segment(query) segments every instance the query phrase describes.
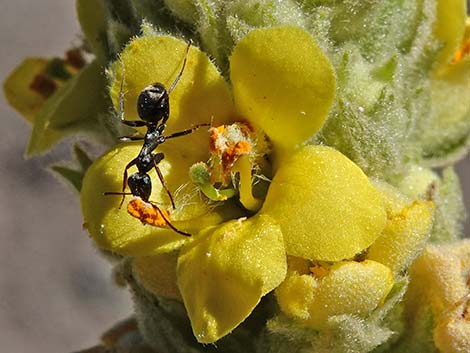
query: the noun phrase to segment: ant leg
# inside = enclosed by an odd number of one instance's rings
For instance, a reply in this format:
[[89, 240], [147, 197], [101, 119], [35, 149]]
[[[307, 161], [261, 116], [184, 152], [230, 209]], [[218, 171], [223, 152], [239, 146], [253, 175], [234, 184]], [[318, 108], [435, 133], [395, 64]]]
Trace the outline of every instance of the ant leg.
[[157, 210], [160, 215], [164, 220], [169, 227], [174, 231], [179, 234], [186, 236], [191, 236], [191, 234], [189, 233], [184, 232], [177, 229], [164, 214], [157, 205], [152, 202], [148, 202], [153, 206], [153, 208]]
[[146, 137], [140, 136], [121, 136], [123, 137], [119, 137], [119, 141], [125, 142], [130, 141], [135, 141], [142, 140]]
[[128, 169], [136, 164], [137, 160], [137, 158], [134, 159], [126, 165], [124, 172], [122, 188], [122, 199], [119, 206], [119, 210], [122, 206], [125, 198], [126, 192], [125, 194], [125, 189], [127, 184], [128, 176]]
[[137, 120], [133, 121], [129, 120], [124, 120], [123, 115], [120, 118], [120, 122], [128, 126], [133, 127], [140, 127], [147, 126], [147, 123], [144, 121]]
[[173, 209], [176, 209], [173, 197], [165, 182], [163, 175], [159, 167], [158, 168], [158, 163], [164, 158], [164, 154], [162, 153], [158, 153], [154, 155], [153, 154], [153, 159], [154, 167], [161, 182], [163, 187], [167, 193], [170, 199], [172, 206]]
[[204, 124], [199, 124], [189, 129], [188, 129], [178, 132], [172, 134], [164, 137], [166, 138], [164, 139], [168, 139], [183, 136], [191, 133], [197, 130], [202, 127], [206, 126], [210, 126], [210, 124], [206, 123], [202, 123]]
[[132, 193], [130, 192], [103, 192], [103, 195], [132, 195]]

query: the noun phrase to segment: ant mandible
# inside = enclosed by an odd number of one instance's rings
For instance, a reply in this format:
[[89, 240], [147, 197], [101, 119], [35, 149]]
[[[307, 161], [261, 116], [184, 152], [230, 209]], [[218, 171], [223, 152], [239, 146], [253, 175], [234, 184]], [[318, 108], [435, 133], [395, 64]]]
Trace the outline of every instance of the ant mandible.
[[[176, 86], [182, 75], [185, 68], [191, 43], [188, 42], [182, 67], [175, 79], [167, 91], [165, 87], [162, 83], [154, 83], [144, 88], [140, 93], [137, 102], [137, 109], [140, 120], [125, 120], [124, 113], [124, 95], [123, 91], [124, 73], [123, 62], [121, 69], [122, 72], [119, 96], [119, 118], [122, 124], [132, 127], [146, 127], [147, 129], [145, 136], [127, 136], [119, 138], [122, 141], [129, 141], [144, 140], [143, 145], [137, 157], [128, 163], [125, 168], [123, 177], [122, 192], [105, 192], [104, 195], [123, 195], [119, 208], [121, 208], [126, 195], [130, 195], [141, 198], [145, 202], [151, 204], [164, 220], [169, 227], [176, 232], [182, 235], [191, 236], [191, 234], [178, 230], [163, 213], [158, 206], [149, 200], [152, 189], [151, 179], [148, 173], [151, 169], [155, 169], [162, 185], [168, 195], [174, 210], [175, 206], [173, 197], [164, 180], [163, 175], [158, 165], [164, 158], [164, 154], [160, 152], [156, 153], [152, 153], [159, 145], [169, 139], [186, 135], [191, 133], [203, 126], [208, 126], [211, 124], [200, 124], [188, 129], [165, 136], [163, 135], [170, 112], [169, 95]], [[139, 171], [128, 176], [128, 169], [135, 165]], [[130, 192], [125, 192], [126, 185], [129, 186]]]

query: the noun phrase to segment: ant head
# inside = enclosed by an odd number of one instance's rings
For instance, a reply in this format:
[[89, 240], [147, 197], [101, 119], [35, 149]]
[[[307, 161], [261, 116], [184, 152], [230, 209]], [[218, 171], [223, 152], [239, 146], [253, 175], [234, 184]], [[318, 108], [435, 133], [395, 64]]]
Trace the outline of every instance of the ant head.
[[159, 123], [159, 121], [163, 119], [162, 123], [165, 123], [169, 116], [169, 96], [167, 91], [163, 84], [159, 83], [155, 83], [144, 88], [141, 92], [138, 98], [137, 104], [137, 108], [140, 119], [148, 122]]

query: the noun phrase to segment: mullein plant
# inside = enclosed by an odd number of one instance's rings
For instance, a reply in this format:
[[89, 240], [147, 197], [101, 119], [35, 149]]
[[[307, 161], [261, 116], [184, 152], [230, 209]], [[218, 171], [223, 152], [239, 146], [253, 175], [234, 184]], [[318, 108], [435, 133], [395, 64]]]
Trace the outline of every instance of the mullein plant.
[[[367, 352], [470, 352], [470, 242], [462, 239], [465, 214], [459, 180], [452, 166], [466, 155], [470, 141], [470, 23], [465, 0], [408, 0], [404, 1], [352, 0], [234, 0], [77, 0], [76, 7], [83, 34], [83, 44], [67, 51], [64, 58], [28, 58], [13, 71], [3, 86], [8, 102], [34, 126], [26, 154], [32, 156], [45, 153], [64, 137], [76, 135], [105, 147], [106, 152], [95, 161], [84, 147], [74, 146], [75, 162], [51, 167], [79, 191], [84, 224], [96, 246], [113, 262], [116, 285], [128, 287], [134, 301], [135, 314], [103, 334], [101, 344], [84, 352], [222, 352], [226, 353]], [[157, 147], [166, 157], [158, 164], [176, 207], [154, 171], [149, 172], [153, 188], [149, 203], [130, 195], [120, 207], [121, 197], [102, 194], [121, 191], [125, 166], [139, 154], [143, 141], [117, 142], [119, 136], [146, 132], [123, 127], [117, 115], [122, 111], [126, 120], [139, 120], [136, 103], [141, 90], [157, 81], [169, 87], [185, 62], [181, 77], [170, 96], [170, 116], [167, 123], [167, 134], [201, 124], [209, 125]], [[192, 236], [181, 235], [169, 227], [169, 222], [177, 229]]]

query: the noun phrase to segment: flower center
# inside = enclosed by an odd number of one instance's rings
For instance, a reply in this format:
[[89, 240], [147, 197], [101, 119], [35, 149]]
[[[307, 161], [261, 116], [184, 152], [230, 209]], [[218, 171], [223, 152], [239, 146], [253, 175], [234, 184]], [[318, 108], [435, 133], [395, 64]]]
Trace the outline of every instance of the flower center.
[[222, 125], [210, 129], [209, 145], [210, 157], [207, 163], [197, 163], [191, 167], [190, 174], [192, 180], [208, 198], [214, 201], [223, 201], [238, 194], [242, 205], [250, 211], [257, 211], [261, 206], [267, 187], [261, 187], [260, 182], [269, 180], [265, 175], [270, 173], [270, 167], [265, 158], [271, 150], [264, 134], [254, 128], [245, 121], [241, 121], [228, 125]]

